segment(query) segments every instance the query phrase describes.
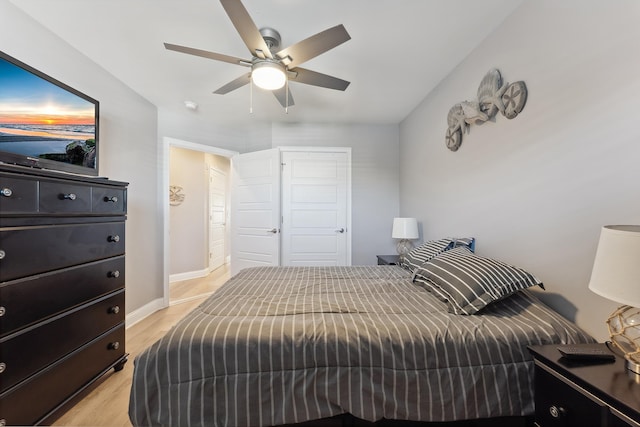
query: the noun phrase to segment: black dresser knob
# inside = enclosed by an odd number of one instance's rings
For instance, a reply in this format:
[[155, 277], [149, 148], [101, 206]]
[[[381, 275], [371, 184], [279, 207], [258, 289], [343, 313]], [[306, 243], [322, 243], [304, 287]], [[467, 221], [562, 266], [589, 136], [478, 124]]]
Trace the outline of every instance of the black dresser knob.
[[11, 189], [9, 188], [3, 188], [0, 190], [0, 194], [3, 196], [7, 197], [11, 197], [13, 193]]
[[120, 241], [120, 239], [119, 235], [110, 235], [107, 240], [110, 242], [112, 242], [116, 243]]
[[0, 306], [0, 317], [3, 317], [6, 313], [6, 308], [4, 306]]
[[4, 257], [5, 259], [6, 253], [4, 250], [0, 250], [0, 259], [1, 261]]
[[107, 274], [109, 278], [119, 278], [120, 274], [121, 273], [117, 270], [113, 270], [115, 271], [111, 271]]
[[0, 362], [0, 374], [4, 372], [6, 369], [6, 364], [4, 362]]
[[119, 342], [115, 341], [117, 342], [113, 342], [108, 345], [108, 349], [111, 350], [116, 350], [118, 349], [120, 345]]
[[118, 198], [115, 196], [107, 197], [106, 195], [104, 198], [105, 203], [106, 202], [111, 202], [116, 203], [118, 202]]
[[552, 417], [557, 418], [564, 417], [566, 413], [565, 409], [561, 407], [558, 407], [554, 405], [549, 408], [549, 411]]
[[70, 193], [66, 194], [62, 194], [60, 195], [60, 199], [65, 200], [70, 200], [72, 201], [77, 199], [77, 195], [73, 193]]
[[117, 306], [110, 307], [108, 311], [109, 314], [117, 314], [121, 311], [120, 310], [119, 306], [115, 305]]

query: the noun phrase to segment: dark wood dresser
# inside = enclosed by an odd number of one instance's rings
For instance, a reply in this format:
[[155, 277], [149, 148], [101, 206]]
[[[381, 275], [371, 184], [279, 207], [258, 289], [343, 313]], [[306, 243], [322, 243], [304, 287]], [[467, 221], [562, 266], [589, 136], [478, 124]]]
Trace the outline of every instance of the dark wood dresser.
[[121, 370], [126, 361], [124, 313], [125, 303], [125, 226], [127, 202], [127, 183], [100, 178], [85, 177], [0, 164], [0, 425], [29, 425], [50, 423], [61, 414], [78, 395], [111, 369]]

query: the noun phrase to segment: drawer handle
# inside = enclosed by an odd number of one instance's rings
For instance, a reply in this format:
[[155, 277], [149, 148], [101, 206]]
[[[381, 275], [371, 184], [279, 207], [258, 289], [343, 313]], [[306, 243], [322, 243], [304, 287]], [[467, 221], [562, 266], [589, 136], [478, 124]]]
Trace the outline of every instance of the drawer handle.
[[119, 235], [110, 235], [107, 240], [110, 242], [112, 242], [116, 243], [120, 241], [120, 239]]
[[0, 317], [3, 317], [6, 313], [6, 308], [4, 306], [0, 306]]
[[0, 362], [0, 374], [4, 372], [6, 369], [6, 363], [2, 362]]
[[118, 349], [120, 345], [119, 342], [115, 341], [117, 342], [113, 342], [108, 345], [108, 349], [111, 350], [116, 350]]
[[6, 255], [6, 252], [4, 250], [0, 250], [0, 260], [4, 259]]
[[65, 200], [69, 200], [73, 201], [77, 199], [77, 195], [73, 193], [70, 193], [66, 194], [62, 194], [60, 195], [60, 199]]
[[120, 310], [119, 306], [115, 305], [117, 306], [110, 307], [108, 310], [108, 313], [111, 314], [117, 314], [121, 311]]
[[104, 202], [110, 202], [117, 203], [118, 201], [118, 197], [114, 196], [109, 197], [105, 196], [104, 198]]
[[554, 405], [549, 408], [549, 411], [552, 417], [557, 418], [564, 417], [566, 413], [566, 411], [564, 408], [560, 407], [558, 407]]
[[120, 274], [119, 270], [115, 270], [113, 271], [109, 271], [107, 275], [110, 278], [119, 278]]
[[9, 197], [11, 197], [13, 193], [11, 189], [9, 188], [2, 188], [2, 190], [0, 190], [0, 194], [2, 194], [2, 196]]

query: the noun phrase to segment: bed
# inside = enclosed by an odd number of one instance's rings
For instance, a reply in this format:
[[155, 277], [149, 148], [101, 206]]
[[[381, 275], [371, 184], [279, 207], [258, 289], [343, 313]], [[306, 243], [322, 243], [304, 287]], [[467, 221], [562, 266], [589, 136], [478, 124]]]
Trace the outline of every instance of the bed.
[[[593, 342], [592, 338], [541, 302], [532, 289], [542, 285], [532, 275], [525, 280], [532, 282], [488, 296], [476, 290], [473, 304], [447, 287], [463, 274], [454, 270], [460, 266], [448, 258], [472, 257], [471, 276], [477, 276], [477, 260], [485, 261], [465, 247], [454, 247], [455, 242], [424, 252], [401, 266], [306, 267], [259, 267], [242, 270], [135, 359], [129, 413], [133, 426], [272, 426], [301, 423], [345, 414], [371, 422], [383, 419], [437, 422], [533, 415], [533, 363], [526, 346], [536, 344]], [[478, 297], [490, 300], [485, 304], [475, 302]]]

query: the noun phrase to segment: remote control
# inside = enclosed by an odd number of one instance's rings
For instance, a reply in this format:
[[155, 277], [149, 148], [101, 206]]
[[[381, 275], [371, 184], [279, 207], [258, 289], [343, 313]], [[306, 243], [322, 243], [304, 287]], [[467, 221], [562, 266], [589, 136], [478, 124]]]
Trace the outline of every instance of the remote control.
[[580, 346], [563, 346], [557, 348], [562, 355], [568, 359], [578, 360], [615, 360], [615, 355], [605, 348], [600, 347]]

